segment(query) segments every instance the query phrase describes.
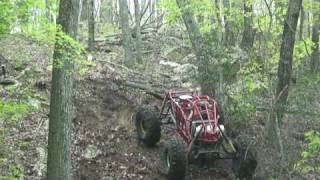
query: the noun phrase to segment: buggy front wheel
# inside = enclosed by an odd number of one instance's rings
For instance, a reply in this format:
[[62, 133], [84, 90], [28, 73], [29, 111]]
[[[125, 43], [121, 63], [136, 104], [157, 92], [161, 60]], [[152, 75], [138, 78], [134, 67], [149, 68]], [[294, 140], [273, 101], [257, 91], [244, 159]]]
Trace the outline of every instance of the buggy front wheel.
[[175, 138], [175, 139], [170, 140], [167, 144], [163, 153], [163, 157], [164, 171], [166, 175], [169, 180], [184, 180], [185, 178], [187, 167], [187, 156], [185, 150], [185, 144], [183, 140], [179, 138]]
[[257, 162], [255, 154], [253, 150], [252, 146], [251, 146], [244, 142], [237, 142], [235, 145], [237, 150], [236, 155], [232, 162], [232, 168], [234, 173], [236, 177], [241, 179], [246, 178], [252, 178], [252, 177], [254, 174], [257, 164]]

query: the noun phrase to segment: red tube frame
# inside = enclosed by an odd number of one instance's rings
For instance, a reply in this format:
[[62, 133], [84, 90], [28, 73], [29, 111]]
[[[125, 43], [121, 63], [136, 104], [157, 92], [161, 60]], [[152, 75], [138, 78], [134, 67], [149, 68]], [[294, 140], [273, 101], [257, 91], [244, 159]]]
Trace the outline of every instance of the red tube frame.
[[[198, 126], [201, 125], [202, 132], [197, 140], [201, 142], [209, 144], [212, 143], [217, 143], [220, 137], [220, 133], [218, 131], [216, 132], [218, 124], [219, 110], [217, 103], [215, 100], [206, 95], [199, 95], [195, 92], [173, 91], [169, 91], [164, 99], [161, 110], [160, 115], [165, 114], [172, 113], [175, 119], [177, 126], [177, 130], [180, 135], [188, 144], [192, 141], [193, 137], [191, 133], [192, 123], [197, 123]], [[193, 98], [189, 99], [182, 99], [178, 98], [182, 95], [189, 95]], [[206, 127], [214, 131], [210, 133], [206, 131]], [[166, 109], [167, 113], [163, 113]]]

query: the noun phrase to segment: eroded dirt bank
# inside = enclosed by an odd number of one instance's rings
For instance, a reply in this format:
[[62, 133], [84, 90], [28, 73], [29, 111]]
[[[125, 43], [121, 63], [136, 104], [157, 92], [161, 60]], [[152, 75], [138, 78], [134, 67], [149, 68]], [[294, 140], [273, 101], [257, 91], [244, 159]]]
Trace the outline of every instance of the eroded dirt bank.
[[[134, 91], [129, 93], [122, 91], [114, 84], [103, 79], [89, 77], [84, 80], [79, 81], [76, 86], [78, 95], [76, 95], [76, 117], [74, 121], [75, 126], [74, 131], [74, 149], [73, 157], [75, 161], [74, 168], [74, 175], [76, 179], [90, 180], [91, 179], [143, 179], [148, 180], [157, 179], [161, 180], [165, 178], [161, 171], [161, 152], [164, 146], [164, 142], [172, 135], [165, 126], [162, 130], [162, 138], [157, 147], [152, 148], [148, 148], [138, 142], [136, 138], [136, 134], [132, 120], [135, 108], [146, 99], [143, 93]], [[210, 180], [217, 179], [231, 179], [230, 172], [225, 163], [218, 163], [209, 167], [205, 167], [189, 166], [188, 179]]]
[[[78, 180], [162, 180], [166, 179], [161, 172], [161, 166], [160, 155], [166, 140], [173, 135], [167, 128], [163, 128], [161, 141], [156, 148], [147, 148], [137, 141], [132, 121], [134, 110], [138, 105], [148, 103], [155, 105], [161, 103], [140, 91], [131, 89], [123, 89], [109, 80], [104, 63], [98, 62], [96, 66], [86, 75], [75, 80], [74, 85], [74, 98], [75, 112], [73, 120], [73, 143], [72, 147], [73, 179]], [[49, 60], [51, 47], [40, 45], [34, 42], [18, 38], [3, 40], [0, 52], [9, 60], [5, 64], [9, 70], [9, 76], [18, 81], [15, 87], [1, 89], [1, 98], [21, 101], [23, 97], [32, 105], [37, 106], [37, 110], [20, 121], [12, 124], [1, 122], [0, 126], [5, 136], [3, 149], [1, 149], [0, 155], [5, 157], [5, 164], [0, 164], [0, 174], [16, 173], [23, 174], [20, 179], [32, 180], [45, 179], [46, 169], [46, 151], [48, 127], [50, 80], [51, 73]], [[228, 163], [215, 163], [215, 165], [208, 167], [189, 166], [187, 180], [199, 180], [232, 179]], [[24, 54], [21, 68], [16, 70], [13, 63]], [[112, 55], [106, 53], [97, 55], [97, 59], [112, 60]], [[19, 58], [13, 49], [21, 49]], [[36, 86], [38, 82], [43, 83], [43, 87]], [[28, 92], [28, 97], [22, 96]], [[169, 68], [162, 68], [162, 72]], [[157, 84], [165, 83], [162, 81]]]

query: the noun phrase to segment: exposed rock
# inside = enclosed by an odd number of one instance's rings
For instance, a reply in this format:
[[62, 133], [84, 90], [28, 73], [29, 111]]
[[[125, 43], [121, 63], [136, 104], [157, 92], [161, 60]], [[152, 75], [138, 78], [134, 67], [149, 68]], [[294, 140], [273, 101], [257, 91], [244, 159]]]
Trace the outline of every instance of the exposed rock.
[[97, 146], [93, 145], [89, 145], [89, 147], [88, 145], [84, 151], [83, 155], [82, 156], [87, 159], [92, 159], [98, 156], [101, 152], [98, 148]]

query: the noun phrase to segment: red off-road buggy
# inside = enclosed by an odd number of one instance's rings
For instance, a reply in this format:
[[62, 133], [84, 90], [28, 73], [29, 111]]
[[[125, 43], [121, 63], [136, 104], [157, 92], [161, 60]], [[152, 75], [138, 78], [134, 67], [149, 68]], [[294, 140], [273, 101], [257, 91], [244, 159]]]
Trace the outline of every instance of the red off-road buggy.
[[170, 123], [175, 125], [175, 135], [167, 144], [164, 150], [163, 155], [164, 169], [165, 173], [169, 179], [176, 180], [184, 179], [186, 174], [188, 164], [201, 158], [212, 157], [215, 159], [232, 159], [232, 168], [235, 174], [239, 178], [250, 178], [254, 173], [257, 163], [251, 150], [244, 142], [232, 142], [227, 136], [225, 132], [220, 111], [217, 102], [213, 99], [205, 95], [199, 95], [195, 92], [172, 92], [167, 93], [163, 101], [160, 112], [148, 107], [140, 107], [137, 112], [135, 122], [139, 140], [148, 146], [154, 146], [160, 140], [161, 132], [161, 125]]

